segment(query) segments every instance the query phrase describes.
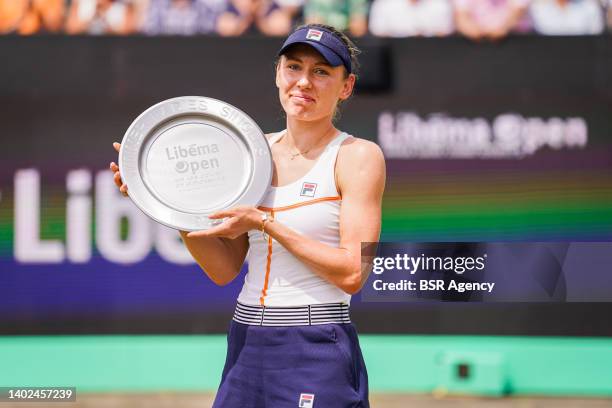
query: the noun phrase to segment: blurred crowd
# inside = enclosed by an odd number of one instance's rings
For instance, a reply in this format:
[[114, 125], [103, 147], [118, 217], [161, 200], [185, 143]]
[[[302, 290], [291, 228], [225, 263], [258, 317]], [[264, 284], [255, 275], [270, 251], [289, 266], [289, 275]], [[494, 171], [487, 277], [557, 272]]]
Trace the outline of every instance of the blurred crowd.
[[13, 34], [26, 35], [42, 33], [110, 35], [189, 35], [208, 34], [226, 36], [236, 36], [254, 33], [271, 36], [283, 36], [300, 23], [323, 23], [331, 25], [355, 37], [370, 35], [382, 37], [445, 36], [456, 34], [475, 40], [497, 40], [511, 33], [535, 33], [543, 35], [594, 35], [612, 29], [612, 0], [0, 0], [0, 34]]

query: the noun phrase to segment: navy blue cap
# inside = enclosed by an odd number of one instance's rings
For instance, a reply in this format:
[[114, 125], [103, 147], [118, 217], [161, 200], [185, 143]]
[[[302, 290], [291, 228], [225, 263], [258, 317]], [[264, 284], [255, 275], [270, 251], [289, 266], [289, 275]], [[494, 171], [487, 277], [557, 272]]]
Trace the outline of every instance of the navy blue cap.
[[348, 73], [352, 73], [352, 67], [350, 54], [346, 45], [334, 34], [324, 28], [318, 27], [304, 27], [293, 32], [287, 39], [278, 53], [279, 56], [285, 53], [288, 48], [294, 44], [301, 43], [309, 45], [316, 49], [325, 59], [331, 66], [337, 66], [344, 65]]

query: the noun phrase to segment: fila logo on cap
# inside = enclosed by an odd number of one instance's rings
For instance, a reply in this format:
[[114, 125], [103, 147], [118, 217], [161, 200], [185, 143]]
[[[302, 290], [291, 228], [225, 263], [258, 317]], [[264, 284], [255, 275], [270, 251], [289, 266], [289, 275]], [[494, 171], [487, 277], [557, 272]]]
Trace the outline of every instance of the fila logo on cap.
[[300, 196], [303, 196], [314, 197], [317, 185], [318, 184], [314, 183], [304, 182], [301, 191]]
[[320, 41], [322, 37], [323, 33], [323, 31], [313, 29], [309, 29], [307, 33], [306, 38], [308, 40]]
[[315, 395], [313, 394], [309, 394], [304, 393], [300, 394], [299, 404], [299, 408], [312, 408], [314, 403], [314, 399]]

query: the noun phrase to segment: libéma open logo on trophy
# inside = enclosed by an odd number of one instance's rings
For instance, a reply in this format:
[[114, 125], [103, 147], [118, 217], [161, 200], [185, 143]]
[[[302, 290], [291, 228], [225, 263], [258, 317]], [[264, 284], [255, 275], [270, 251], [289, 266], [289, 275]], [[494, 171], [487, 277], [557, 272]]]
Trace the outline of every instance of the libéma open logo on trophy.
[[177, 173], [183, 174], [191, 170], [191, 174], [195, 174], [202, 170], [214, 169], [220, 167], [218, 158], [214, 157], [210, 158], [206, 157], [213, 153], [219, 153], [219, 149], [217, 144], [214, 143], [209, 145], [198, 145], [193, 144], [189, 146], [184, 146], [178, 145], [171, 148], [166, 148], [166, 155], [168, 160], [175, 163], [174, 167]]

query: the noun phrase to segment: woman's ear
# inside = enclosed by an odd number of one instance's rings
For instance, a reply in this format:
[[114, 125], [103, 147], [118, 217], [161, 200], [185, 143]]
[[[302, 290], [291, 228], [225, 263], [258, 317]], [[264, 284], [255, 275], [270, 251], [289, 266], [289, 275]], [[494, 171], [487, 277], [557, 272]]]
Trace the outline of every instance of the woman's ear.
[[352, 95], [356, 80], [356, 76], [355, 75], [351, 73], [345, 80], [340, 95], [340, 99], [342, 100], [346, 100]]
[[277, 61], [275, 65], [275, 83], [277, 88], [279, 88], [280, 78], [280, 71], [281, 61], [283, 57], [281, 56]]

